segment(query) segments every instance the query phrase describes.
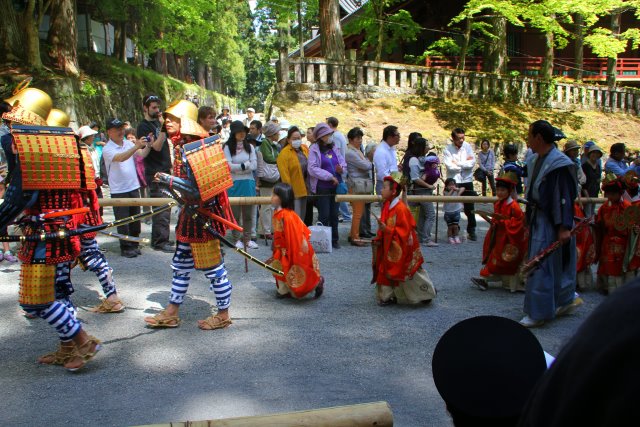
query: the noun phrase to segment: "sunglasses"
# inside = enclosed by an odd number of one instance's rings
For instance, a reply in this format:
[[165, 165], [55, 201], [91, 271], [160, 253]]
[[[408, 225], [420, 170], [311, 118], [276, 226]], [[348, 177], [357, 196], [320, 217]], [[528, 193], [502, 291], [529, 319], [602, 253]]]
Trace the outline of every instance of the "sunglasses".
[[144, 101], [144, 105], [147, 106], [152, 102], [160, 102], [160, 98], [158, 96], [152, 95], [151, 95]]

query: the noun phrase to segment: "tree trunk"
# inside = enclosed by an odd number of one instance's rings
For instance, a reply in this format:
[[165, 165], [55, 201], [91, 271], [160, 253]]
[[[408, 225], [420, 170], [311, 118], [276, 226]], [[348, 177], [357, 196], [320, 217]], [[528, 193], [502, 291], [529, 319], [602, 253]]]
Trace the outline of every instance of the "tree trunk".
[[19, 20], [11, 0], [0, 0], [0, 8], [3, 12], [3, 18], [0, 22], [0, 56], [7, 62], [19, 62], [23, 54], [24, 43], [21, 30], [18, 24]]
[[464, 70], [466, 65], [466, 58], [471, 34], [472, 22], [470, 18], [465, 19], [465, 30], [463, 36], [463, 41], [460, 54], [460, 60], [457, 67], [458, 70]]
[[167, 62], [168, 74], [176, 78], [179, 78], [178, 72], [175, 55], [173, 53], [169, 52], [167, 54], [166, 52]]
[[86, 35], [87, 51], [92, 53], [94, 52], [92, 34], [92, 28], [90, 14], [88, 11], [85, 11], [85, 19]]
[[206, 69], [206, 89], [209, 90], [213, 90], [213, 73], [212, 66], [207, 64]]
[[206, 68], [204, 63], [200, 61], [197, 61], [196, 65], [197, 69], [197, 74], [196, 81], [199, 86], [203, 88], [206, 88]]
[[385, 2], [381, 0], [370, 0], [374, 13], [374, 15], [378, 21], [377, 32], [378, 30], [377, 38], [377, 42], [374, 61], [381, 62], [382, 50], [384, 43], [385, 30], [384, 19], [384, 12]]
[[189, 84], [193, 84], [194, 80], [194, 76], [192, 74], [190, 63], [190, 55], [187, 53], [182, 56], [182, 66], [183, 80]]
[[338, 0], [319, 0], [319, 16], [321, 35], [321, 46], [322, 56], [327, 59], [343, 61], [345, 58], [345, 52], [344, 43], [340, 21], [339, 8]]
[[302, 21], [302, 15], [301, 6], [302, 0], [297, 0], [297, 12], [298, 26], [299, 48], [299, 52], [300, 52], [299, 56], [300, 58], [304, 58], [304, 38]]
[[127, 62], [126, 41], [127, 37], [126, 26], [126, 22], [116, 22], [114, 26], [114, 56], [118, 59], [126, 63]]
[[50, 13], [50, 26], [47, 40], [49, 45], [49, 56], [58, 69], [62, 70], [65, 74], [73, 76], [79, 76], [79, 70], [77, 54], [78, 32], [77, 34], [75, 0], [59, 0], [52, 3]]
[[[617, 71], [616, 67], [617, 63], [617, 56], [608, 58], [607, 65], [607, 84], [610, 89], [615, 88], [617, 80]], [[611, 26], [612, 36], [618, 38], [620, 34], [621, 24], [621, 15], [620, 11], [615, 11], [611, 16]]]
[[506, 18], [500, 15], [493, 15], [489, 20], [494, 38], [487, 43], [485, 50], [484, 71], [494, 73], [505, 74], [507, 69], [507, 45], [506, 40], [507, 36], [506, 32], [507, 26], [507, 22]]
[[581, 13], [577, 13], [574, 18], [575, 28], [575, 43], [574, 58], [575, 66], [577, 69], [575, 72], [575, 80], [578, 82], [582, 82], [583, 77], [584, 61], [584, 19]]
[[541, 71], [541, 76], [543, 79], [550, 80], [553, 78], [553, 74], [554, 50], [554, 35], [551, 31], [544, 34], [545, 40], [545, 49]]
[[163, 49], [159, 49], [161, 50], [156, 51], [155, 58], [155, 71], [162, 74], [167, 77], [168, 73], [168, 63], [166, 51]]
[[38, 35], [39, 28], [38, 21], [36, 18], [36, 0], [27, 0], [26, 7], [22, 15], [23, 30], [25, 35], [26, 51], [26, 62], [29, 67], [33, 69], [42, 69], [42, 64], [40, 55], [39, 34]]

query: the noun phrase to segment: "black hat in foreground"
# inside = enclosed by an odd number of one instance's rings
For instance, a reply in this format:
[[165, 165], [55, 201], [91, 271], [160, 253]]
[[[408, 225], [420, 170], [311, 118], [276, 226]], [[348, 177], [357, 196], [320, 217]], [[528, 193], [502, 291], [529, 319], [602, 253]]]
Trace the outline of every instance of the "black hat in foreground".
[[435, 384], [455, 422], [456, 418], [468, 420], [496, 420], [496, 425], [502, 425], [499, 420], [517, 419], [521, 413], [530, 394], [537, 382], [546, 370], [546, 363], [543, 349], [533, 333], [514, 320], [495, 316], [480, 316], [461, 321], [449, 329], [440, 339], [433, 354], [432, 369]]

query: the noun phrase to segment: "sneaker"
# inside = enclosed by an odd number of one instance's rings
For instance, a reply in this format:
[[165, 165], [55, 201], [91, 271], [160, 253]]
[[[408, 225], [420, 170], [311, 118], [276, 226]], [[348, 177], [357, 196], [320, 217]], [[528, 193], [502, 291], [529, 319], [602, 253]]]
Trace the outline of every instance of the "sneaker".
[[238, 240], [235, 245], [236, 248], [239, 249], [244, 249], [244, 246], [242, 241], [240, 240]]
[[533, 328], [542, 326], [545, 323], [544, 320], [535, 320], [526, 315], [526, 316], [522, 318], [519, 322], [522, 326], [529, 328]]
[[259, 247], [259, 246], [255, 241], [251, 240], [248, 243], [247, 247], [250, 249], [258, 249]]
[[450, 245], [451, 244], [456, 244], [456, 242], [454, 238], [453, 237], [449, 237], [448, 241]]
[[439, 247], [439, 244], [432, 241], [430, 241], [425, 244], [426, 247]]
[[455, 238], [454, 236], [454, 240], [456, 244], [460, 244], [462, 243], [460, 237], [456, 236]]
[[3, 259], [8, 262], [14, 263], [18, 261], [18, 258], [9, 251], [6, 251], [3, 255]]

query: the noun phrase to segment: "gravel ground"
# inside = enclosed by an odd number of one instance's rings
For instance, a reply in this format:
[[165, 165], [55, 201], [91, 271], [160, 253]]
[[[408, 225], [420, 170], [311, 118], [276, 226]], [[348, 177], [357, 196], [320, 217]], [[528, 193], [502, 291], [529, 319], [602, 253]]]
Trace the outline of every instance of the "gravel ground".
[[[19, 266], [0, 262], [0, 308], [4, 314], [0, 320], [0, 358], [3, 362], [0, 418], [4, 425], [129, 425], [265, 414], [385, 400], [391, 404], [397, 426], [445, 426], [452, 425], [431, 378], [431, 355], [440, 336], [457, 321], [477, 315], [490, 314], [520, 319], [523, 296], [494, 288], [484, 293], [471, 286], [468, 278], [479, 273], [482, 242], [488, 226], [479, 219], [479, 241], [423, 249], [427, 269], [440, 294], [430, 307], [376, 306], [371, 281], [370, 249], [353, 247], [346, 243], [349, 224], [340, 225], [342, 249], [318, 256], [326, 283], [325, 294], [318, 300], [276, 300], [273, 278], [264, 270], [250, 263], [248, 273], [244, 273], [244, 259], [228, 250], [226, 262], [234, 288], [231, 312], [235, 323], [224, 331], [198, 331], [196, 321], [209, 315], [214, 298], [203, 275], [195, 273], [181, 313], [183, 324], [177, 329], [155, 330], [144, 328], [143, 316], [155, 313], [169, 300], [171, 255], [145, 249], [142, 256], [131, 260], [120, 257], [116, 240], [99, 238], [114, 269], [119, 292], [128, 309], [122, 314], [94, 314], [87, 310], [100, 301], [101, 289], [93, 273], [74, 270], [75, 300], [87, 331], [104, 341], [103, 351], [81, 371], [72, 375], [59, 367], [37, 366], [34, 358], [57, 347], [55, 333], [41, 320], [25, 320], [17, 305]], [[545, 351], [555, 355], [603, 297], [591, 291], [585, 295], [585, 304], [576, 314], [534, 330]], [[270, 256], [270, 250], [263, 244], [252, 253], [264, 260]], [[440, 217], [440, 242], [447, 231]], [[150, 227], [143, 224], [143, 234], [148, 235]]]

